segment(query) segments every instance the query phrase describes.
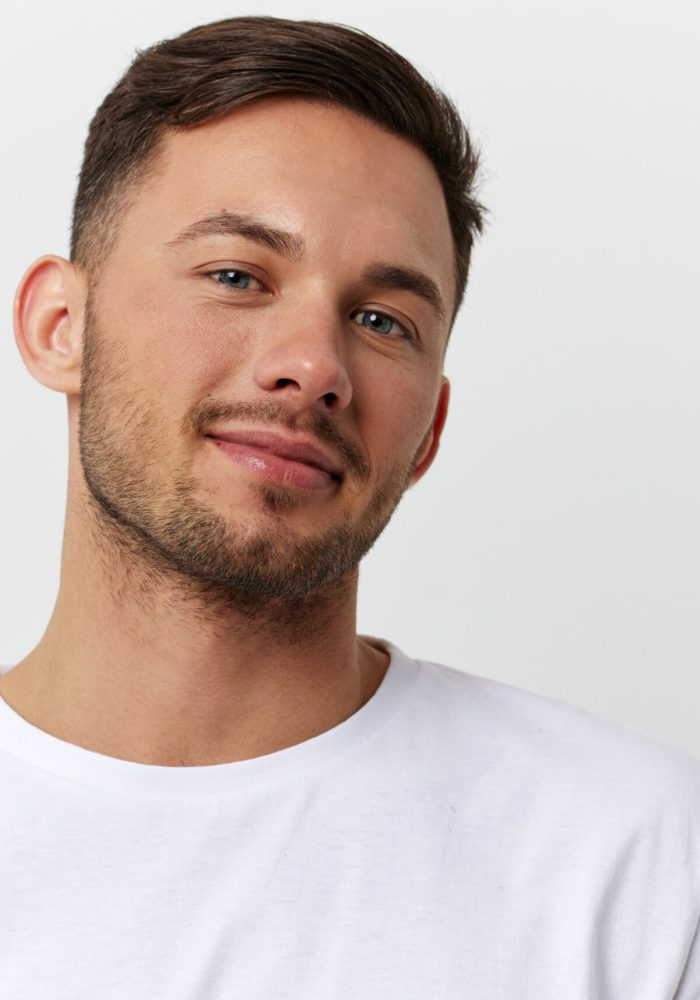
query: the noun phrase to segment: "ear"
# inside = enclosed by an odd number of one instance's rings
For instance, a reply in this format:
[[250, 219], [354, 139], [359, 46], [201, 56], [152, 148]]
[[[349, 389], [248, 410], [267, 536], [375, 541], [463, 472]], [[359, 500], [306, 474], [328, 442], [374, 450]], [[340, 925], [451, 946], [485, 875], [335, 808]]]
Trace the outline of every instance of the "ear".
[[85, 298], [85, 280], [73, 264], [63, 258], [51, 255], [40, 258], [29, 267], [22, 279], [15, 295], [14, 310], [15, 339], [25, 365], [32, 376], [47, 387], [68, 394], [78, 394], [80, 385], [80, 361], [82, 345]]
[[432, 464], [439, 448], [440, 440], [447, 416], [450, 393], [450, 384], [447, 378], [443, 376], [432, 425], [423, 442], [415, 461], [414, 471], [410, 481], [409, 487], [414, 485], [427, 471]]

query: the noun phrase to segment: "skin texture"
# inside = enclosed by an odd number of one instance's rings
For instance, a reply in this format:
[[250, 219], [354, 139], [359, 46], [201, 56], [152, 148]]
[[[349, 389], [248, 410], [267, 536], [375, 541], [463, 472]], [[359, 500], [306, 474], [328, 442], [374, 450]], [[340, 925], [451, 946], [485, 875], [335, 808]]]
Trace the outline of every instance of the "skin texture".
[[[0, 694], [21, 716], [61, 739], [122, 759], [175, 767], [230, 762], [272, 752], [322, 733], [355, 713], [375, 692], [388, 667], [387, 653], [356, 635], [357, 564], [388, 521], [405, 490], [425, 473], [435, 457], [447, 410], [449, 387], [441, 372], [454, 296], [453, 245], [439, 179], [423, 152], [344, 109], [288, 98], [262, 101], [203, 126], [166, 133], [154, 172], [127, 198], [112, 252], [88, 273], [55, 256], [40, 258], [24, 276], [16, 297], [15, 336], [27, 368], [43, 384], [68, 396], [69, 476], [60, 589], [53, 615], [39, 645], [0, 681]], [[265, 477], [256, 465], [231, 461], [208, 435], [223, 430], [263, 430], [310, 442], [334, 460], [342, 474], [317, 490]], [[294, 235], [294, 254], [281, 252], [245, 235], [221, 233], [173, 242], [194, 222], [240, 214]], [[419, 271], [433, 282], [447, 308], [443, 317], [415, 290], [383, 286], [365, 275], [376, 262]]]

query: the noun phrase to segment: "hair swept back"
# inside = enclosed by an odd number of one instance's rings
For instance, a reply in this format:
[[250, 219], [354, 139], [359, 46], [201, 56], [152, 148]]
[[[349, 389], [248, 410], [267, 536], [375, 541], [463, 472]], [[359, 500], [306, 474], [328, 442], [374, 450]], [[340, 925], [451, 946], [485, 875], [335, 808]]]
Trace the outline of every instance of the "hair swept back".
[[332, 23], [254, 16], [232, 18], [202, 25], [138, 52], [129, 68], [101, 104], [90, 123], [73, 211], [70, 260], [89, 270], [109, 253], [124, 205], [123, 200], [153, 166], [165, 130], [193, 127], [261, 98], [284, 95], [305, 97], [344, 106], [416, 145], [430, 158], [442, 185], [455, 247], [456, 299], [453, 318], [464, 296], [474, 238], [482, 232], [485, 209], [474, 197], [480, 157], [455, 106], [444, 93], [426, 80], [407, 59], [360, 29]]

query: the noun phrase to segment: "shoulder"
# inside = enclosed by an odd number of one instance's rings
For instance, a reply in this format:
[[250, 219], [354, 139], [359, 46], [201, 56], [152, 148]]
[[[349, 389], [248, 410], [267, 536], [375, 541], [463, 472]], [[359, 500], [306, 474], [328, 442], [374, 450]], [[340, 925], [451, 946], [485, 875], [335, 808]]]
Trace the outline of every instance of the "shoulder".
[[559, 793], [563, 801], [587, 799], [593, 807], [647, 813], [650, 809], [660, 815], [667, 806], [680, 821], [691, 823], [700, 835], [700, 763], [690, 755], [636, 729], [596, 715], [584, 709], [492, 679], [428, 661], [418, 661], [419, 677], [413, 709], [432, 727], [453, 757], [481, 761], [483, 766], [498, 767], [505, 773], [527, 782], [534, 794], [540, 786]]

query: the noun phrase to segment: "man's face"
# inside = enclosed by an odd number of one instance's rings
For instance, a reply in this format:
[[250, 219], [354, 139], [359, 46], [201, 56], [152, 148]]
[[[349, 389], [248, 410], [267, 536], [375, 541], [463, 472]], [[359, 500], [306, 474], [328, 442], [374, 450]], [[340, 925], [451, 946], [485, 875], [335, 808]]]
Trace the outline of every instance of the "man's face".
[[350, 574], [386, 524], [406, 488], [430, 463], [446, 409], [447, 387], [440, 373], [454, 296], [452, 237], [440, 184], [432, 165], [418, 149], [343, 109], [287, 98], [259, 102], [210, 124], [166, 134], [154, 173], [128, 197], [115, 243], [90, 292], [82, 360], [79, 439], [83, 474], [104, 524], [117, 525], [154, 563], [221, 592], [255, 598], [296, 598]]

